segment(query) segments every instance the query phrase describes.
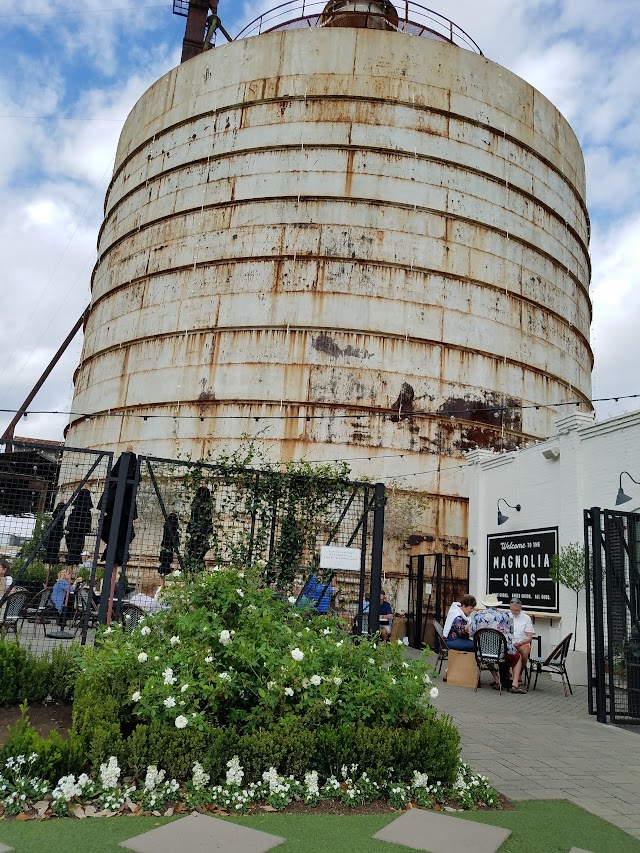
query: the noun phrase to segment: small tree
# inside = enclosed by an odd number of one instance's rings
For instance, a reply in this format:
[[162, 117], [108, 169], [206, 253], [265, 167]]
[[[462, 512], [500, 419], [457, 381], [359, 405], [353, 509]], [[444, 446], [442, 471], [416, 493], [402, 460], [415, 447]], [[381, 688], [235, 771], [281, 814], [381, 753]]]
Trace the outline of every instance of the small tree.
[[586, 572], [586, 565], [584, 547], [578, 543], [571, 543], [560, 548], [560, 553], [553, 556], [550, 575], [553, 581], [562, 585], [576, 593], [576, 609], [573, 642], [573, 649], [575, 652], [577, 635], [579, 599], [580, 592], [585, 588]]

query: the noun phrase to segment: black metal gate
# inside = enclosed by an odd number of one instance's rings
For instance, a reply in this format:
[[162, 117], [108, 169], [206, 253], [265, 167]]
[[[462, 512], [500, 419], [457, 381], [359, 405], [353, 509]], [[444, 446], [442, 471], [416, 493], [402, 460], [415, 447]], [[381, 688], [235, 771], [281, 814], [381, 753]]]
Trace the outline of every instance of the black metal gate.
[[433, 629], [433, 620], [443, 623], [445, 614], [452, 602], [457, 601], [469, 591], [469, 558], [465, 556], [438, 553], [434, 554], [412, 556], [408, 565], [409, 571], [408, 630], [411, 646], [420, 649], [427, 645], [433, 646], [437, 641]]
[[596, 508], [584, 511], [584, 524], [586, 567], [587, 643], [589, 679], [589, 710], [599, 721], [621, 724], [640, 724], [640, 515]]

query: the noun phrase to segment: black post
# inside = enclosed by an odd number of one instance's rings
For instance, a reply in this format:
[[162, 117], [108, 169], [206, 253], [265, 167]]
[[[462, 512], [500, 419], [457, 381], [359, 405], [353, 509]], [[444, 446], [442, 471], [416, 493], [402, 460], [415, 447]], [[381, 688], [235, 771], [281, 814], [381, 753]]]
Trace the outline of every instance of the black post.
[[[130, 458], [133, 454], [126, 452], [121, 455], [116, 481], [116, 487], [109, 539], [105, 556], [105, 565], [102, 589], [99, 606], [98, 620], [101, 624], [106, 624], [112, 602], [112, 597], [114, 562], [118, 538], [127, 483]], [[113, 477], [111, 475], [105, 486], [105, 492], [113, 481]]]
[[367, 545], [368, 525], [367, 521], [369, 512], [367, 488], [363, 489], [363, 513], [362, 528], [361, 551], [361, 559], [358, 598], [356, 616], [357, 636], [362, 636], [363, 612], [365, 589], [365, 579], [367, 555]]
[[414, 638], [415, 648], [420, 649], [424, 647], [423, 639], [424, 633], [424, 627], [423, 623], [424, 617], [424, 610], [423, 606], [425, 589], [424, 584], [424, 555], [418, 555], [417, 560], [418, 566], [415, 599], [415, 621]]
[[443, 558], [443, 553], [438, 553], [435, 555], [436, 559], [436, 584], [435, 605], [434, 612], [436, 621], [437, 621], [443, 624], [442, 613], [442, 580]]
[[590, 560], [590, 554], [593, 549], [594, 536], [590, 542], [589, 535], [589, 530], [592, 526], [589, 511], [585, 509], [583, 514], [584, 528], [585, 577], [585, 601], [587, 641], [588, 691], [588, 709], [590, 715], [594, 715], [596, 711], [594, 700], [594, 676], [592, 617], [592, 597], [593, 591], [592, 576], [592, 564]]
[[375, 636], [379, 630], [380, 598], [382, 577], [384, 527], [385, 497], [385, 487], [383, 483], [376, 483], [375, 487], [374, 498], [373, 540], [372, 545], [372, 564], [370, 588], [369, 625], [369, 634]]
[[590, 511], [592, 528], [593, 576], [593, 604], [596, 698], [596, 714], [598, 722], [607, 723], [605, 678], [605, 662], [603, 613], [604, 609], [602, 584], [603, 580], [602, 564], [601, 519], [601, 509], [593, 506]]

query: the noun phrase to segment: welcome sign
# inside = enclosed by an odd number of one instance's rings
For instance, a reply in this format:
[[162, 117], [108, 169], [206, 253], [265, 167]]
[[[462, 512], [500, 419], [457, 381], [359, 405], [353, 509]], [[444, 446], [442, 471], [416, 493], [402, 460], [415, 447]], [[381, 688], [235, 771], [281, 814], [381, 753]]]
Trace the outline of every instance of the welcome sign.
[[552, 581], [550, 575], [552, 558], [558, 551], [558, 527], [489, 535], [487, 541], [488, 592], [497, 595], [505, 605], [514, 597], [520, 598], [524, 608], [539, 612], [558, 613], [558, 585]]

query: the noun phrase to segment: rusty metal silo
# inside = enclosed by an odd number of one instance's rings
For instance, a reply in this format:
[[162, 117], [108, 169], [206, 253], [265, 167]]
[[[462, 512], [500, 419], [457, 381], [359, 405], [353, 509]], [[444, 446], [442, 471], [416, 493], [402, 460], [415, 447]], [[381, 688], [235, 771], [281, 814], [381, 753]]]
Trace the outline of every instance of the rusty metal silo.
[[[422, 471], [429, 474], [402, 479], [390, 509], [389, 543], [429, 541], [434, 549], [465, 548], [466, 500], [457, 464], [464, 450], [487, 447], [510, 448], [551, 432], [559, 401], [589, 400], [591, 372], [588, 227], [583, 156], [569, 124], [546, 98], [520, 78], [485, 58], [466, 34], [413, 3], [400, 4], [396, 20], [385, 2], [306, 3], [304, 13], [263, 19], [233, 43], [204, 52], [162, 77], [140, 99], [125, 123], [106, 200], [82, 358], [76, 376], [74, 411], [92, 416], [72, 418], [66, 440], [73, 446], [105, 447], [174, 456], [179, 447], [197, 456], [257, 431], [275, 459], [352, 459], [354, 475], [388, 479]], [[349, 14], [363, 16], [363, 6], [380, 8], [375, 22], [349, 26]]]

